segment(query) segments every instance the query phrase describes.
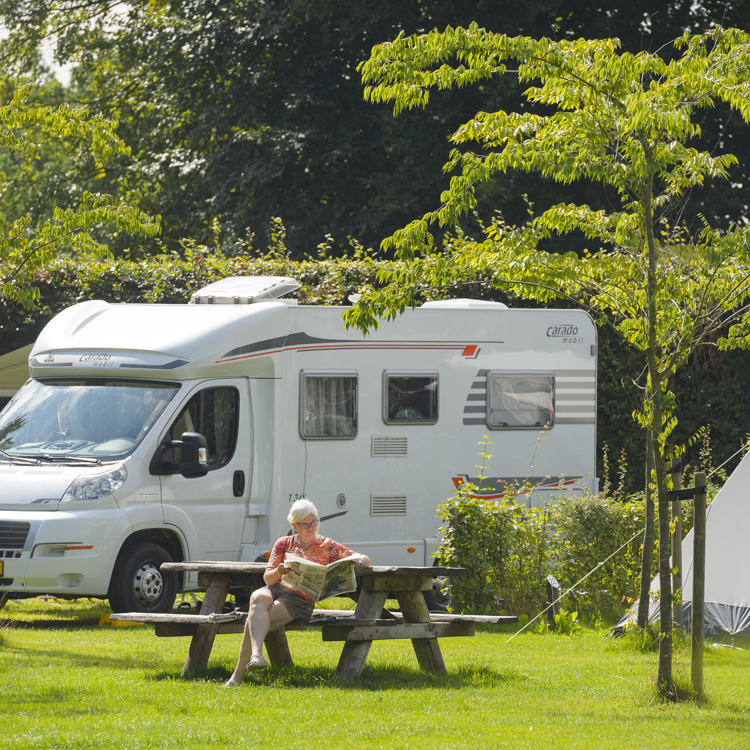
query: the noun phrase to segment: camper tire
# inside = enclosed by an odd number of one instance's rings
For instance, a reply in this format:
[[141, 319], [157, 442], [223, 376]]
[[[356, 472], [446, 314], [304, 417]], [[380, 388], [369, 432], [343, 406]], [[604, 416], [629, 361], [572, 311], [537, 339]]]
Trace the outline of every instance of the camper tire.
[[446, 592], [444, 586], [447, 580], [441, 577], [434, 580], [432, 590], [422, 592], [428, 612], [443, 613], [447, 612], [450, 605], [450, 599]]
[[113, 612], [165, 613], [171, 611], [177, 594], [177, 576], [173, 573], [161, 572], [160, 567], [163, 562], [173, 562], [173, 558], [166, 549], [156, 543], [139, 543], [122, 551], [114, 570], [108, 596]]

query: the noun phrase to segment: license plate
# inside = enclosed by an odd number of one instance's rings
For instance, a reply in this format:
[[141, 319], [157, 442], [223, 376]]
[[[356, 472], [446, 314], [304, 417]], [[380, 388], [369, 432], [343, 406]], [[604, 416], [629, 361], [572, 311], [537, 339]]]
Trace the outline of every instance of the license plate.
[[4, 564], [3, 561], [0, 560], [0, 576], [4, 575], [3, 574], [3, 568]]

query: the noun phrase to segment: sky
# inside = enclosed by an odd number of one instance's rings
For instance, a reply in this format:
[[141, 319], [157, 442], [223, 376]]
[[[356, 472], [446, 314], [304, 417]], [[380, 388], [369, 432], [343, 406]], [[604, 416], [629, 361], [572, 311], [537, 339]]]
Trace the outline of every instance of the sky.
[[[56, 77], [64, 86], [68, 86], [70, 82], [72, 65], [61, 66], [56, 63], [53, 58], [53, 43], [48, 40], [43, 46], [41, 51], [43, 60], [50, 68]], [[9, 33], [7, 29], [0, 23], [0, 39], [7, 37]]]
[[67, 87], [69, 85], [71, 76], [71, 65], [60, 66], [53, 60], [53, 46], [52, 42], [48, 40], [44, 44], [41, 51], [44, 62], [49, 66], [57, 79], [62, 85]]

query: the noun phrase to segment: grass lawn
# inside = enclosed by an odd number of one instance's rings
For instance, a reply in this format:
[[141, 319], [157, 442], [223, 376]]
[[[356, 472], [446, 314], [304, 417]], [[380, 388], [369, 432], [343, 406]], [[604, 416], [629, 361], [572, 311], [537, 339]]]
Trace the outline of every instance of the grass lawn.
[[[709, 704], [658, 705], [651, 696], [657, 655], [641, 653], [590, 628], [572, 636], [522, 634], [507, 643], [513, 630], [486, 627], [473, 638], [442, 639], [441, 645], [449, 673], [443, 677], [420, 673], [409, 642], [383, 641], [374, 643], [362, 678], [340, 686], [332, 678], [342, 645], [322, 642], [317, 632], [294, 632], [288, 635], [296, 666], [289, 670], [249, 674], [240, 689], [221, 688], [233, 667], [241, 636], [221, 636], [216, 641], [207, 675], [186, 681], [179, 677], [189, 643], [185, 638], [157, 639], [147, 626], [124, 628], [98, 625], [99, 615], [110, 610], [88, 601], [75, 604], [31, 601], [9, 603], [0, 613], [0, 748], [194, 748], [203, 747], [296, 748], [391, 748], [660, 748], [750, 748], [750, 652], [714, 647], [707, 651], [705, 667]], [[689, 653], [677, 654], [678, 669], [689, 673]]]

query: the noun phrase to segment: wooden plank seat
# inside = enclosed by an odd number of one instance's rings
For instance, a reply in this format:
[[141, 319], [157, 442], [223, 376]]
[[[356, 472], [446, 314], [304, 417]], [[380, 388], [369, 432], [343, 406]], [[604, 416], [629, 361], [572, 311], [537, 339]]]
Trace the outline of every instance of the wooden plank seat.
[[[430, 623], [403, 623], [403, 614], [384, 609], [380, 619], [367, 619], [355, 618], [353, 610], [330, 610], [316, 609], [310, 621], [294, 620], [283, 628], [285, 632], [305, 630], [311, 627], [323, 627], [323, 640], [369, 640], [401, 638], [468, 636], [474, 634], [473, 628], [475, 624], [506, 624], [519, 622], [517, 616], [489, 616], [430, 613]], [[131, 613], [120, 613], [109, 616], [111, 621], [138, 622], [155, 625], [155, 635], [161, 637], [179, 637], [195, 635], [198, 625], [214, 624], [218, 626], [217, 635], [243, 633], [247, 612], [235, 611], [235, 619], [216, 622], [212, 615], [168, 613], [161, 614]], [[466, 627], [393, 628], [397, 625], [462, 625]], [[375, 625], [376, 631], [363, 629]], [[421, 634], [415, 635], [418, 629]]]
[[[194, 636], [199, 626], [206, 625], [215, 625], [217, 629], [216, 635], [243, 633], [247, 612], [237, 612], [237, 619], [216, 621], [211, 615], [166, 613], [162, 614], [128, 613], [117, 613], [110, 616], [111, 621], [135, 622], [155, 625], [155, 635], [161, 637], [171, 637]], [[313, 627], [331, 624], [337, 618], [332, 613], [323, 618], [314, 618], [310, 620], [294, 620], [281, 629], [285, 632], [304, 630]], [[348, 616], [340, 619], [349, 626], [374, 624], [376, 620], [355, 620]], [[330, 613], [337, 612], [331, 609]]]

